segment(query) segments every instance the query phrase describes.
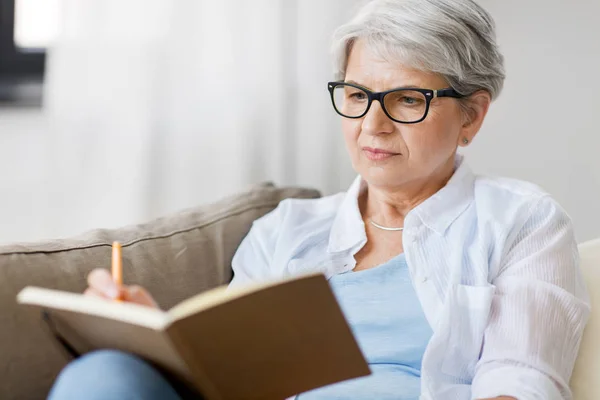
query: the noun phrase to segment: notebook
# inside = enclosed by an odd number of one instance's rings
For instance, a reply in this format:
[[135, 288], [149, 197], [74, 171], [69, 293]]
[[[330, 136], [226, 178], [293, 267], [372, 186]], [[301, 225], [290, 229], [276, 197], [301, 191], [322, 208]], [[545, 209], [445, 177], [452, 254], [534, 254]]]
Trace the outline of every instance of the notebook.
[[73, 353], [83, 354], [96, 349], [112, 348], [134, 353], [163, 369], [195, 388], [208, 400], [241, 400], [246, 399], [281, 400], [292, 395], [330, 384], [370, 374], [369, 368], [346, 320], [325, 277], [321, 274], [313, 274], [284, 280], [232, 289], [222, 286], [197, 295], [165, 311], [128, 303], [115, 302], [73, 293], [28, 286], [17, 295], [17, 301], [34, 312], [41, 313], [53, 334]]

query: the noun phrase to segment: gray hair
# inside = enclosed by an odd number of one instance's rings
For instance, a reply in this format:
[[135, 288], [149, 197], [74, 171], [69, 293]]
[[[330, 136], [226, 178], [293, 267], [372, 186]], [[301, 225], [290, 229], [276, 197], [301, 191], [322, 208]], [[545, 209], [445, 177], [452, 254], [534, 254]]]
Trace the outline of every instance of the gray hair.
[[465, 95], [469, 95], [479, 90], [486, 90], [493, 99], [497, 98], [502, 89], [505, 76], [504, 67], [504, 59], [496, 43], [495, 24], [490, 14], [472, 0], [372, 0], [363, 6], [358, 13], [351, 21], [337, 29], [334, 35], [332, 50], [334, 54], [336, 79], [344, 79], [346, 71], [348, 57], [353, 45], [358, 39], [365, 40], [369, 48], [386, 61], [397, 61], [409, 67], [441, 74], [457, 92]]

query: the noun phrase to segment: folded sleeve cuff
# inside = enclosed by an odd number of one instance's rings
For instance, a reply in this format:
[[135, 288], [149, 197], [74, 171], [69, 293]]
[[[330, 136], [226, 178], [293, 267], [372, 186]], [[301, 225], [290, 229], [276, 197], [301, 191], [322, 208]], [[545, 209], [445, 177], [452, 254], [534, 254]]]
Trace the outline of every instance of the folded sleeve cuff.
[[512, 396], [519, 400], [556, 400], [571, 399], [570, 394], [567, 396], [562, 395], [556, 384], [545, 374], [536, 370], [524, 366], [502, 365], [504, 366], [482, 367], [475, 376], [472, 383], [472, 399], [490, 399], [500, 396]]

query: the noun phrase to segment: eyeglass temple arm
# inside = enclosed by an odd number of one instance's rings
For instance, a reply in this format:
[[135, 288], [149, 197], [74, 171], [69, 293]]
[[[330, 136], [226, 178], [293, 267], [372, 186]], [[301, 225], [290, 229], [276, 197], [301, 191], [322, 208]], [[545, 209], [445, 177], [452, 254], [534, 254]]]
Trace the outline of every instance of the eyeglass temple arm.
[[452, 88], [446, 88], [448, 89], [433, 90], [434, 93], [433, 98], [440, 97], [450, 97], [459, 98], [466, 97], [455, 90]]

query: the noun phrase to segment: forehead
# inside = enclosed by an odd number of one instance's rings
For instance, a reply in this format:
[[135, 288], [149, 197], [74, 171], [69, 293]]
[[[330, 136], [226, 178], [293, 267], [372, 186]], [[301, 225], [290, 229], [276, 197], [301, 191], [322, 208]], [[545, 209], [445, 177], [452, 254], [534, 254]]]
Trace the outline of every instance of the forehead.
[[348, 58], [345, 81], [353, 81], [372, 90], [381, 91], [397, 87], [409, 86], [413, 86], [425, 88], [436, 89], [447, 87], [447, 83], [443, 77], [435, 73], [418, 70], [404, 65], [400, 62], [385, 60], [370, 49], [366, 42], [359, 39], [353, 45]]

